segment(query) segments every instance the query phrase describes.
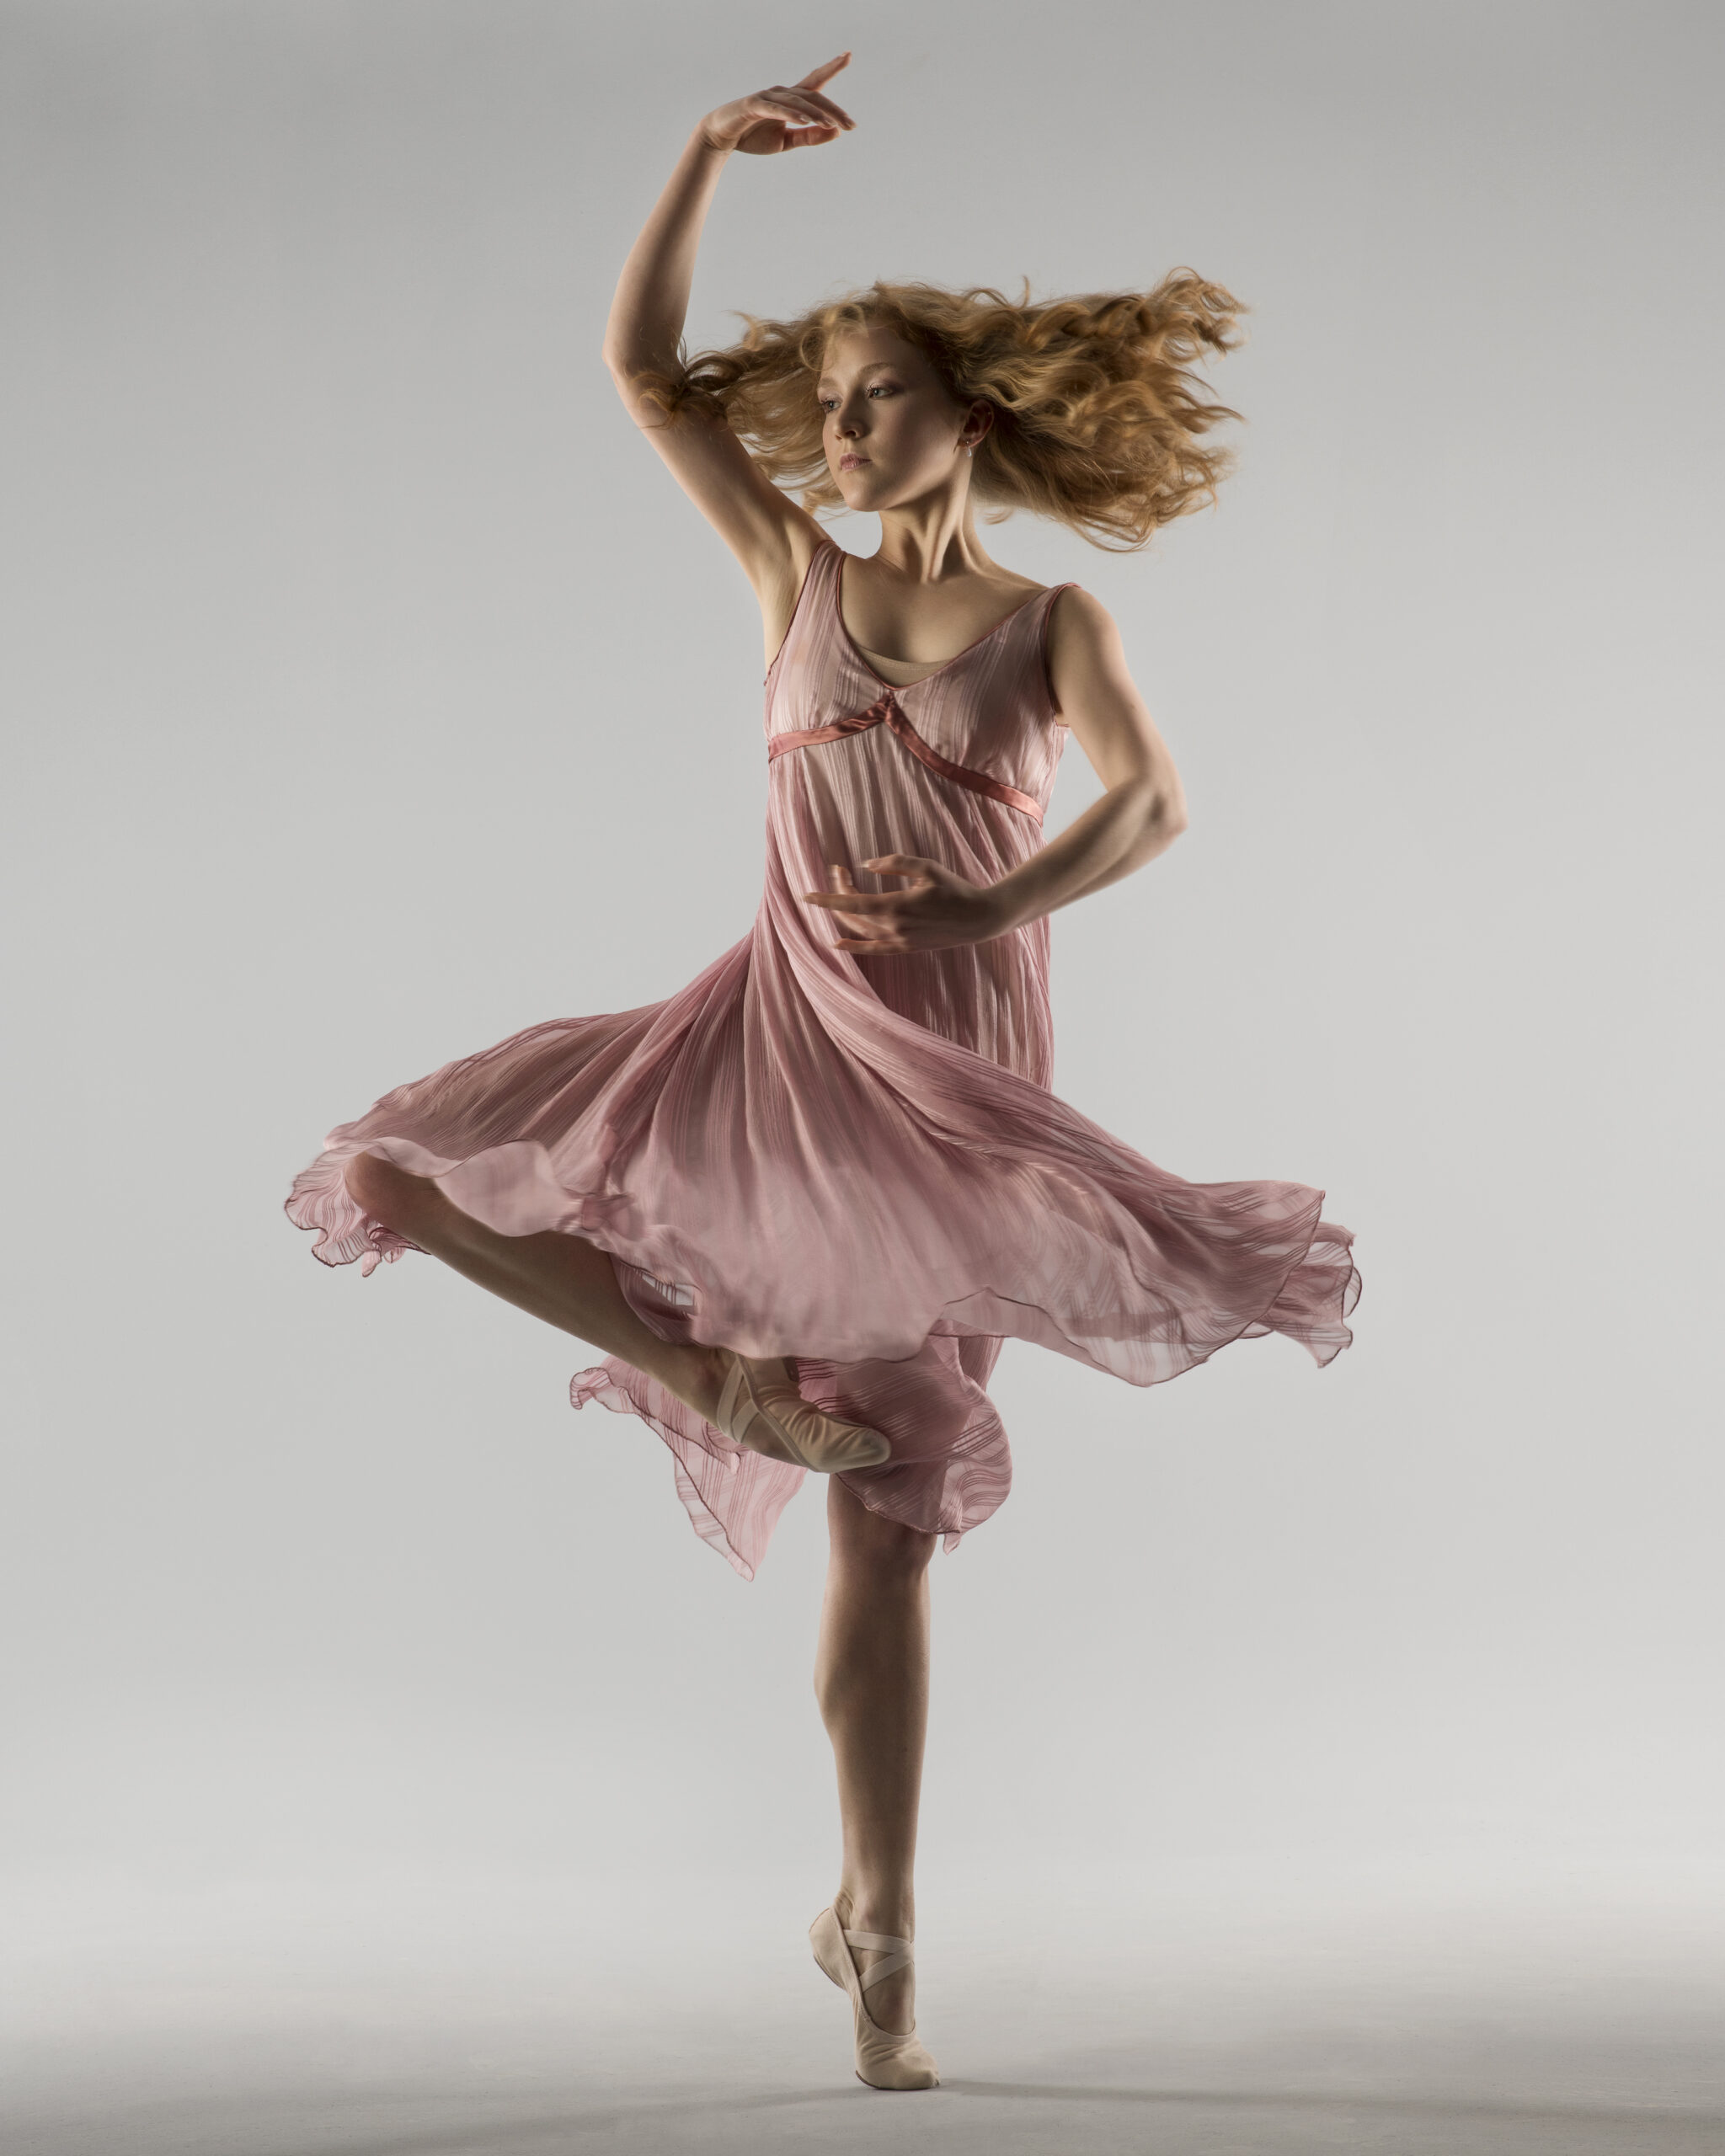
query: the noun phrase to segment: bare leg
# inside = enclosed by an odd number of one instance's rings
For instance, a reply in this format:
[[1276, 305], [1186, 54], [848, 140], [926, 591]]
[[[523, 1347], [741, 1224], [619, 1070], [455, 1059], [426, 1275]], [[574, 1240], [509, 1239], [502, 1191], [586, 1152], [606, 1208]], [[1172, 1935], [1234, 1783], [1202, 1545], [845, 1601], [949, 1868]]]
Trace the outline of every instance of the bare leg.
[[[644, 1326], [622, 1294], [608, 1255], [580, 1236], [554, 1230], [515, 1237], [499, 1234], [460, 1210], [431, 1179], [414, 1175], [380, 1156], [361, 1154], [349, 1162], [344, 1177], [348, 1190], [366, 1211], [473, 1282], [528, 1313], [642, 1370], [708, 1419], [715, 1414], [726, 1371], [722, 1350], [699, 1343], [666, 1342]], [[788, 1376], [782, 1361], [751, 1361], [750, 1368], [764, 1375]]]
[[[914, 1860], [929, 1690], [931, 1604], [927, 1571], [935, 1538], [873, 1513], [836, 1477], [829, 1487], [830, 1566], [822, 1611], [815, 1673], [815, 1692], [836, 1756], [843, 1833], [841, 1884], [833, 1906], [845, 1927], [915, 1939]], [[884, 1979], [867, 1993], [868, 2011], [882, 2028], [903, 2033], [914, 2025], [914, 1970]], [[860, 1972], [882, 1956], [875, 1949], [853, 1949]]]

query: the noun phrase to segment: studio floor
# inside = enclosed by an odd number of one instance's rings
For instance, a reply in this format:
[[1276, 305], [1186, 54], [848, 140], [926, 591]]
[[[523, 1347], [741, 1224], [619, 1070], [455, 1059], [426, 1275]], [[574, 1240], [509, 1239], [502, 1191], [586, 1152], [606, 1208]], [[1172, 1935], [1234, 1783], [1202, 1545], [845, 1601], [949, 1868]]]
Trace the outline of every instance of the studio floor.
[[1154, 2150], [1165, 2156], [1714, 2156], [1725, 2146], [1725, 1979], [1713, 1911], [1573, 1883], [1521, 1897], [1378, 1894], [1341, 1907], [1321, 1896], [1087, 1895], [1007, 1909], [983, 1889], [950, 1895], [921, 1917], [919, 2022], [944, 2076], [934, 2092], [877, 2093], [852, 2076], [846, 2004], [813, 1967], [801, 1934], [809, 1916], [782, 1881], [683, 1885], [633, 1900], [617, 1882], [560, 1881], [369, 1886], [248, 1882], [102, 1893], [93, 1881], [39, 1895], [15, 1967], [3, 2140], [12, 2156], [545, 2156], [558, 2151], [937, 2150], [972, 2156]]

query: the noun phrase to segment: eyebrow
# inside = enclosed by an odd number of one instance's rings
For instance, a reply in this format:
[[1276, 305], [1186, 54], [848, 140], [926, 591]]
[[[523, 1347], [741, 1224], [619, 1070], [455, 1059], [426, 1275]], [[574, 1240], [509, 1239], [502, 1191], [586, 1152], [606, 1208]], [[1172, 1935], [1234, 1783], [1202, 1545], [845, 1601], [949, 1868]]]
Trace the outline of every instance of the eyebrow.
[[[895, 371], [896, 363], [883, 360], [867, 363], [859, 371], [865, 376], [873, 370], [883, 369]], [[824, 387], [834, 381], [835, 377], [824, 371], [817, 378], [817, 387]]]

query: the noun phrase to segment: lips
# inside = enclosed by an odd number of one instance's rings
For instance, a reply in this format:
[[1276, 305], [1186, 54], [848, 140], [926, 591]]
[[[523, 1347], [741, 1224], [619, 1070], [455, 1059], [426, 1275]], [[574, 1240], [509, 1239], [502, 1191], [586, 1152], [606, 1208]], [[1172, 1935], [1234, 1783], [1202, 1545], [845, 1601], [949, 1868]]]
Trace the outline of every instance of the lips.
[[841, 472], [853, 469], [868, 462], [868, 459], [854, 453], [847, 453], [840, 459], [839, 468]]

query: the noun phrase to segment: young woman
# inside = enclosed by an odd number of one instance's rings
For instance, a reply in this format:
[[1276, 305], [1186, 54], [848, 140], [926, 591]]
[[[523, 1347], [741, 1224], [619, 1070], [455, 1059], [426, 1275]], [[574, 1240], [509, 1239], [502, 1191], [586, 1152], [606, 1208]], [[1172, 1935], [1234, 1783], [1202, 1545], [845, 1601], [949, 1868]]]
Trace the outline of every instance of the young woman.
[[[1187, 826], [1180, 777], [1129, 675], [1112, 617], [1076, 584], [1044, 587], [996, 563], [978, 539], [975, 504], [1028, 508], [1119, 549], [1210, 498], [1222, 462], [1200, 439], [1226, 409], [1205, 403], [1187, 363], [1228, 346], [1236, 303], [1187, 270], [1150, 292], [1012, 305], [996, 292], [882, 284], [683, 365], [681, 332], [704, 211], [729, 157], [828, 144], [854, 124], [824, 89], [849, 55], [702, 118], [621, 275], [605, 344], [608, 368], [644, 435], [744, 566], [764, 616], [768, 808], [766, 892], [752, 933], [669, 1001], [619, 1014], [549, 1021], [396, 1091], [332, 1134], [286, 1204], [329, 1265], [429, 1251], [494, 1294], [605, 1351], [571, 1393], [642, 1418], [676, 1454], [677, 1487], [697, 1531], [748, 1578], [806, 1470], [826, 1473], [831, 1550], [815, 1685], [836, 1758], [843, 1838], [841, 1885], [810, 1929], [820, 1967], [851, 1996], [857, 2073], [877, 2088], [928, 2088], [938, 2077], [913, 2027], [913, 1865], [927, 1697], [930, 1556], [993, 1513], [1009, 1488], [1007, 1440], [985, 1389], [1004, 1337], [1018, 1337], [1146, 1386], [1175, 1377], [1233, 1340], [1282, 1331], [1326, 1364], [1344, 1348], [1360, 1284], [1348, 1230], [1322, 1219], [1322, 1192], [1292, 1182], [1187, 1183], [1114, 1139], [1049, 1091], [1049, 915], [1154, 860]], [[1039, 828], [1067, 731], [1075, 734], [1107, 791], [1049, 843]], [[879, 551], [854, 557], [827, 538], [809, 505], [876, 514]]]

